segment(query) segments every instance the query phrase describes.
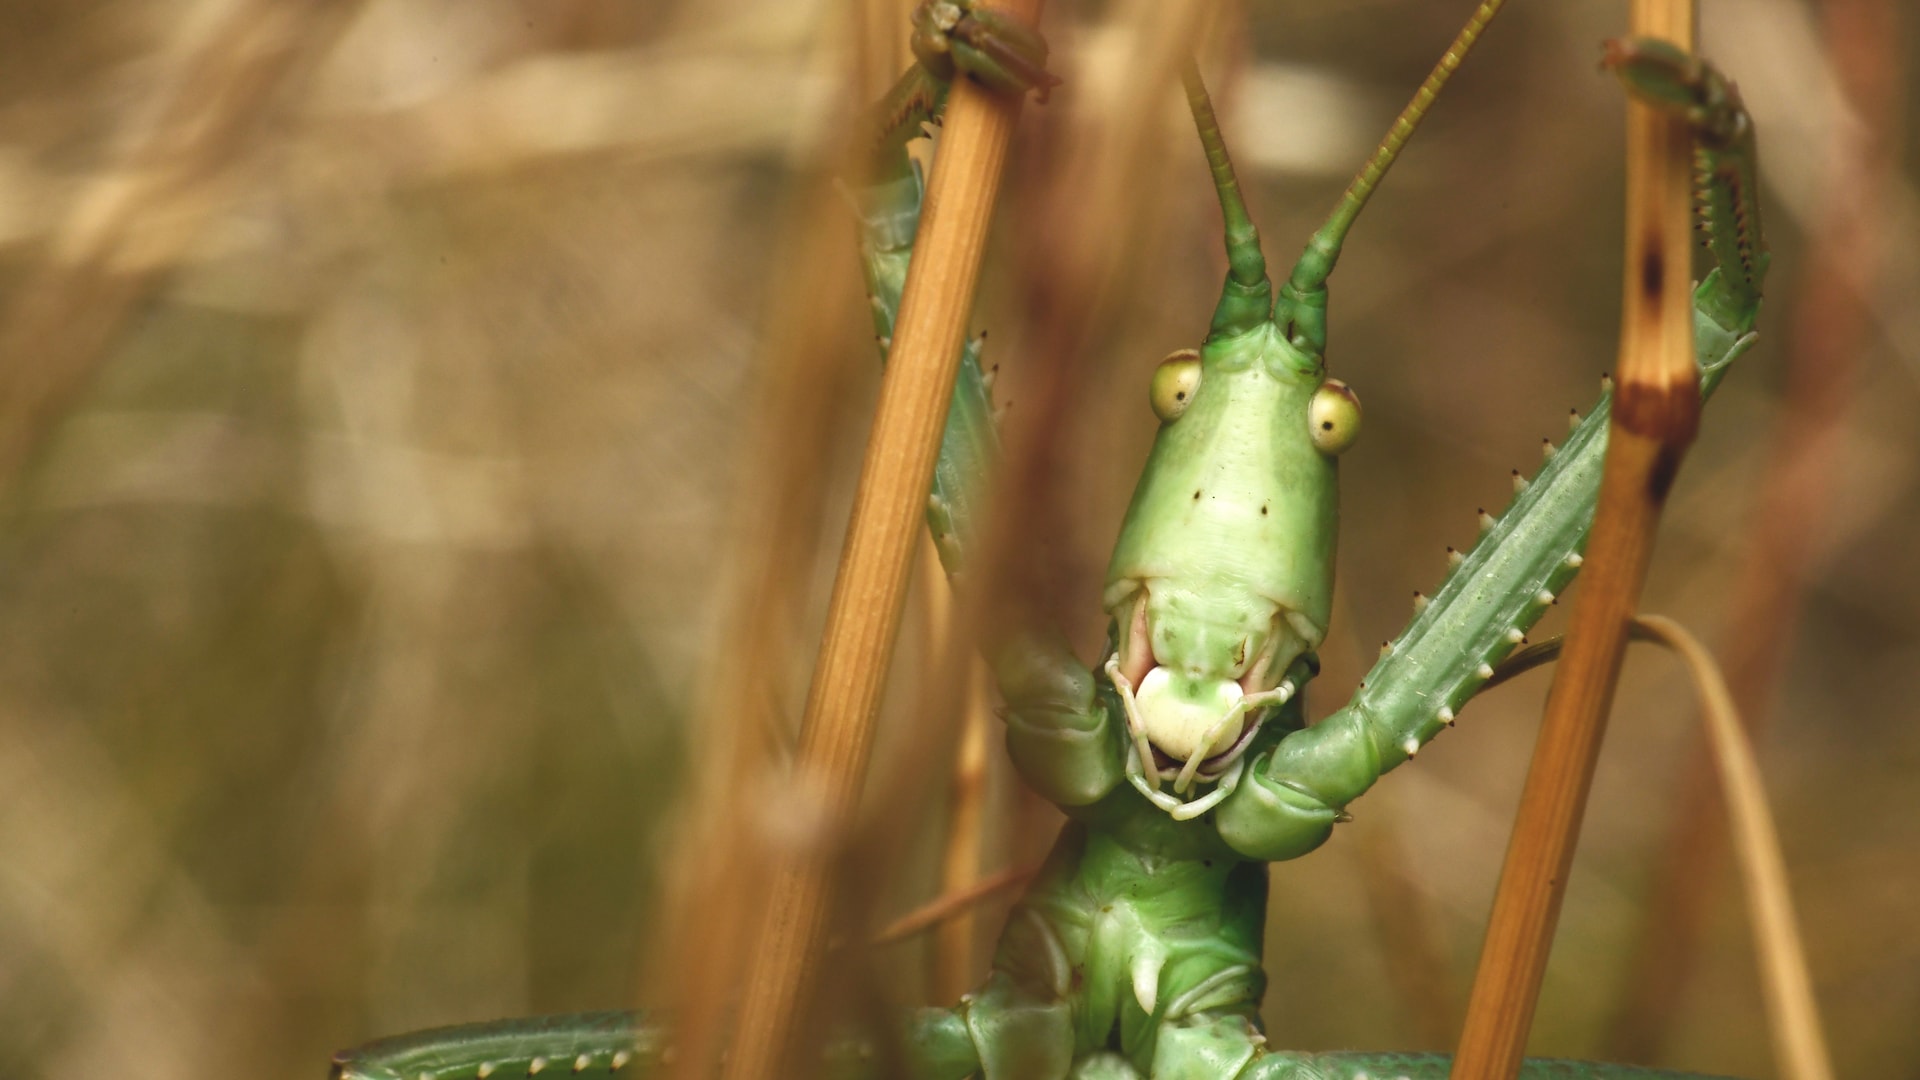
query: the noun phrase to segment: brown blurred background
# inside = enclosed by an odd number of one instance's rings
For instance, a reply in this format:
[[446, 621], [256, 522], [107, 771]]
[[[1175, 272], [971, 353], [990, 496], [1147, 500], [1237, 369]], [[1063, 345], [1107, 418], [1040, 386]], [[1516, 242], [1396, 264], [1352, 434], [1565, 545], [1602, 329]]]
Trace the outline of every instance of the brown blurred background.
[[[778, 725], [794, 723], [878, 375], [845, 220], [828, 184], [865, 101], [903, 64], [905, 0], [5, 0], [0, 3], [0, 1076], [318, 1077], [335, 1047], [426, 1024], [670, 999], [655, 969], [674, 838], [721, 811], [691, 780], [722, 748], [728, 687], [755, 686]], [[1773, 274], [1762, 339], [1717, 399], [1671, 503], [1646, 602], [1713, 641], [1763, 728], [1762, 754], [1840, 1074], [1920, 1076], [1920, 475], [1920, 240], [1912, 175], [1915, 21], [1900, 0], [1726, 0], [1706, 6], [1704, 48], [1737, 78], [1760, 125]], [[1334, 281], [1330, 361], [1367, 404], [1367, 435], [1346, 458], [1340, 609], [1313, 711], [1328, 711], [1476, 527], [1613, 362], [1619, 271], [1621, 95], [1595, 64], [1624, 4], [1518, 2], [1496, 23], [1362, 219]], [[1099, 573], [1152, 428], [1144, 381], [1160, 356], [1198, 342], [1224, 267], [1203, 161], [1171, 89], [1110, 134], [1147, 4], [1055, 1], [1044, 19], [1066, 87], [1025, 116], [977, 315], [1010, 417], [1053, 437], [1044, 503], [1048, 592], [1088, 657], [1100, 646]], [[1459, 1014], [1547, 677], [1537, 673], [1472, 705], [1460, 727], [1362, 801], [1335, 844], [1273, 872], [1267, 1017], [1278, 1046], [1442, 1047]], [[1725, 861], [1683, 854], [1681, 887], [1707, 914], [1685, 971], [1649, 974], [1632, 962], [1675, 816], [1718, 826], [1718, 806], [1681, 799], [1697, 722], [1677, 664], [1646, 651], [1629, 663], [1536, 1027], [1534, 1051], [1771, 1076], [1743, 908]], [[1270, 257], [1283, 268], [1466, 14], [1465, 0], [1285, 1], [1224, 8], [1205, 31], [1208, 67]], [[911, 753], [932, 647], [915, 601], [875, 769], [928, 767]], [[880, 918], [930, 897], [945, 785], [919, 784], [911, 851], [885, 863]], [[994, 773], [981, 873], [1031, 858], [1048, 826]], [[782, 567], [796, 597], [767, 607], [778, 649], [741, 658], [739, 621], [766, 566]], [[891, 997], [925, 998], [921, 941], [884, 954]], [[780, 805], [764, 775], [722, 797], [747, 810]], [[1623, 1000], [1663, 1000], [1664, 1032], [1621, 1020]], [[1064, 398], [1038, 388], [1055, 360], [1074, 378]], [[981, 908], [979, 964], [1003, 907]]]

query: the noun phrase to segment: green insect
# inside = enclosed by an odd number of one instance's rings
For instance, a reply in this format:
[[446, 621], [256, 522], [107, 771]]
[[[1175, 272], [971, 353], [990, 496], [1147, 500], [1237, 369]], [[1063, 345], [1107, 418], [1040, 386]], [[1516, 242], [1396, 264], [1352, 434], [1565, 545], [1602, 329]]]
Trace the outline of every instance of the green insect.
[[[1186, 89], [1223, 209], [1230, 270], [1201, 347], [1170, 355], [1153, 373], [1148, 396], [1161, 425], [1113, 549], [1102, 600], [1112, 625], [1107, 655], [1089, 667], [1043, 628], [1004, 629], [987, 648], [1006, 705], [1007, 747], [1023, 778], [1071, 819], [1038, 876], [1010, 915], [986, 982], [955, 1007], [916, 1013], [905, 1039], [917, 1075], [931, 1078], [1442, 1077], [1449, 1063], [1443, 1055], [1301, 1054], [1268, 1050], [1259, 1023], [1267, 862], [1296, 858], [1325, 843], [1348, 804], [1445, 728], [1578, 571], [1599, 482], [1609, 412], [1604, 398], [1454, 567], [1446, 583], [1387, 648], [1351, 702], [1308, 728], [1301, 705], [1331, 613], [1339, 457], [1361, 434], [1359, 399], [1326, 369], [1326, 285], [1348, 229], [1439, 86], [1499, 5], [1484, 4], [1276, 292], [1198, 73], [1188, 70]], [[1750, 344], [1767, 260], [1758, 225], [1752, 128], [1732, 87], [1712, 68], [1656, 41], [1612, 44], [1607, 63], [1637, 95], [1686, 114], [1696, 130], [1706, 243], [1717, 265], [1695, 292], [1697, 354], [1706, 393]], [[921, 185], [903, 147], [941, 109], [946, 81], [963, 72], [1006, 94], [1046, 88], [1045, 46], [1032, 30], [966, 3], [931, 2], [915, 16], [917, 65], [882, 104], [876, 183], [858, 195], [878, 336], [889, 338], [920, 209]], [[625, 1013], [452, 1028], [386, 1040], [335, 1058], [342, 1080], [485, 1080], [496, 1075], [644, 1073], [666, 1051], [667, 1032]], [[949, 573], [963, 569], [979, 523], [980, 479], [996, 450], [978, 356], [968, 355], [952, 401], [928, 518]], [[1526, 1076], [1646, 1074], [1612, 1065], [1529, 1061]]]

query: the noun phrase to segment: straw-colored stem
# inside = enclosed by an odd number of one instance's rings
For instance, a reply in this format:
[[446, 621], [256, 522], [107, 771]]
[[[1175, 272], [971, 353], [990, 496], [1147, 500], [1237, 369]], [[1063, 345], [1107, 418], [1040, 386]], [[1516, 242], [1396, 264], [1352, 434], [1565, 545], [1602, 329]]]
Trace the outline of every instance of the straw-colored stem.
[[83, 391], [131, 313], [164, 279], [220, 204], [222, 178], [248, 152], [266, 117], [286, 104], [355, 17], [359, 2], [256, 0], [235, 6], [168, 76], [172, 84], [159, 89], [162, 104], [146, 127], [130, 135], [131, 152], [82, 186], [67, 217], [51, 234], [47, 262], [19, 289], [0, 319], [0, 444], [0, 487], [12, 482], [47, 433]]
[[945, 893], [896, 919], [873, 936], [873, 945], [892, 944], [970, 913], [974, 906], [998, 892], [1025, 883], [1038, 873], [1040, 867], [1036, 864], [1007, 869], [973, 882], [961, 889]]
[[[1628, 104], [1626, 262], [1621, 351], [1605, 469], [1588, 549], [1584, 584], [1574, 603], [1566, 650], [1549, 697], [1496, 895], [1452, 1076], [1482, 1080], [1514, 1077], [1522, 1059], [1629, 629], [1648, 564], [1660, 511], [1698, 422], [1699, 395], [1693, 359], [1690, 289], [1690, 137], [1682, 122], [1635, 101]], [[1631, 14], [1632, 33], [1693, 47], [1694, 12], [1686, 0], [1635, 0]]]
[[[990, 718], [986, 704], [989, 692], [979, 662], [970, 663], [961, 706], [961, 736], [952, 777], [953, 786], [941, 872], [941, 893], [950, 895], [965, 891], [977, 882], [984, 828]], [[969, 908], [943, 923], [935, 937], [930, 979], [934, 1002], [955, 1000], [971, 986], [976, 920]]]
[[[668, 1073], [670, 1080], [710, 1079], [727, 1044], [734, 986], [748, 955], [757, 897], [763, 895], [765, 869], [757, 857], [753, 807], [732, 796], [756, 783], [791, 752], [790, 715], [783, 706], [799, 653], [794, 631], [817, 550], [822, 502], [819, 456], [794, 449], [824, 445], [843, 414], [850, 369], [867, 358], [848, 354], [840, 307], [828, 301], [834, 285], [852, 284], [849, 273], [785, 279], [775, 291], [759, 366], [768, 376], [748, 411], [753, 437], [732, 527], [736, 542], [722, 637], [728, 644], [725, 657], [702, 681], [711, 695], [700, 704], [692, 729], [701, 733], [702, 752], [685, 784], [689, 795], [671, 829], [670, 883], [646, 978], [651, 1000], [671, 1004], [675, 1019], [675, 1056]], [[846, 227], [833, 194], [823, 182], [798, 199], [790, 236], [775, 251], [775, 260], [828, 265], [844, 253]]]
[[1661, 616], [1644, 616], [1637, 624], [1683, 657], [1693, 676], [1717, 771], [1724, 793], [1762, 978], [1762, 991], [1779, 1074], [1791, 1080], [1831, 1080], [1832, 1070], [1805, 960], [1778, 838], [1752, 748], [1723, 675], [1705, 648], [1679, 624]]
[[[1672, 619], [1643, 615], [1631, 622], [1631, 639], [1664, 645], [1678, 654], [1686, 664], [1700, 702], [1708, 756], [1716, 773], [1739, 867], [1762, 978], [1762, 993], [1779, 1073], [1791, 1080], [1830, 1080], [1832, 1068], [1794, 911], [1777, 830], [1765, 796], [1751, 734], [1722, 671], [1699, 641]], [[1513, 654], [1484, 686], [1489, 688], [1561, 656], [1565, 638], [1555, 637]]]
[[[773, 881], [746, 976], [735, 1045], [723, 1075], [734, 1080], [789, 1075], [807, 991], [816, 980], [830, 908], [830, 848], [851, 819], [866, 776], [878, 704], [895, 643], [933, 463], [971, 307], [988, 224], [1019, 104], [959, 79], [953, 89], [901, 309], [805, 712], [795, 768], [786, 792], [817, 831], [774, 855]], [[1008, 9], [1030, 20], [1037, 14], [1038, 0], [1026, 0]]]
[[[1808, 584], [1831, 552], [1845, 548], [1844, 532], [1833, 525], [1844, 496], [1833, 478], [1845, 473], [1845, 443], [1863, 362], [1877, 335], [1873, 303], [1894, 232], [1886, 229], [1897, 173], [1906, 77], [1900, 0], [1824, 0], [1818, 7], [1827, 61], [1858, 124], [1834, 125], [1816, 151], [1828, 175], [1786, 321], [1786, 365], [1778, 415], [1761, 440], [1767, 448], [1760, 489], [1748, 517], [1746, 548], [1725, 613], [1718, 647], [1743, 725], [1757, 742], [1766, 731], [1788, 658], [1801, 631]], [[1720, 903], [1719, 870], [1726, 860], [1727, 833], [1713, 808], [1718, 797], [1712, 759], [1703, 739], [1689, 752], [1668, 813], [1671, 824], [1645, 905], [1618, 1011], [1605, 1044], [1608, 1056], [1627, 1061], [1652, 1059], [1678, 1029], [1706, 943], [1707, 928]]]

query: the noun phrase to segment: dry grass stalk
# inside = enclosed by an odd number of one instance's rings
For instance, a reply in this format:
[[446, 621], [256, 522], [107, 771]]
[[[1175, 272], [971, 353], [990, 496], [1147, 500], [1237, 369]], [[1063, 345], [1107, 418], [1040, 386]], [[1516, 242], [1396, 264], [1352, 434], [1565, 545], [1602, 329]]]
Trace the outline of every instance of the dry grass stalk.
[[[1726, 820], [1730, 822], [1762, 975], [1762, 991], [1780, 1072], [1793, 1080], [1829, 1080], [1832, 1070], [1787, 882], [1784, 857], [1765, 794], [1752, 740], [1724, 676], [1708, 651], [1677, 622], [1662, 616], [1638, 616], [1630, 625], [1630, 639], [1664, 645], [1678, 654], [1685, 663], [1700, 702], [1707, 746], [1722, 789]], [[1565, 639], [1556, 636], [1513, 654], [1486, 684], [1489, 688], [1561, 656]]]
[[945, 893], [892, 921], [872, 937], [872, 945], [883, 945], [898, 942], [935, 926], [950, 925], [954, 921], [965, 916], [980, 902], [1000, 891], [1023, 884], [1036, 875], [1039, 870], [1038, 864], [1007, 869], [970, 883], [965, 888]]
[[[694, 743], [702, 747], [677, 829], [665, 915], [648, 979], [654, 999], [676, 1004], [676, 1077], [709, 1077], [728, 1041], [726, 1019], [765, 879], [748, 809], [736, 796], [764, 779], [790, 748], [783, 715], [785, 681], [820, 530], [823, 472], [816, 457], [795, 449], [825, 445], [838, 418], [849, 365], [840, 305], [828, 302], [818, 276], [803, 274], [782, 286], [771, 318], [764, 388], [744, 429], [760, 433], [743, 472], [750, 479], [739, 498], [739, 566], [724, 624], [725, 659], [708, 681], [714, 694], [700, 709]], [[831, 266], [844, 257], [846, 222], [828, 185], [821, 183], [797, 200], [798, 235], [787, 245], [799, 265]]]
[[1778, 836], [1767, 802], [1756, 757], [1724, 677], [1705, 647], [1679, 624], [1662, 616], [1643, 616], [1636, 625], [1683, 658], [1694, 681], [1730, 821], [1762, 977], [1762, 988], [1778, 1069], [1788, 1080], [1831, 1080], [1833, 1073], [1806, 964]]
[[[1788, 322], [1787, 385], [1780, 398], [1782, 413], [1767, 435], [1763, 487], [1750, 518], [1749, 545], [1728, 610], [1721, 649], [1739, 717], [1753, 738], [1765, 729], [1779, 677], [1799, 629], [1806, 586], [1836, 539], [1812, 524], [1827, 521], [1839, 498], [1836, 486], [1848, 408], [1854, 399], [1858, 364], [1874, 333], [1871, 307], [1884, 257], [1890, 193], [1897, 178], [1892, 147], [1897, 143], [1904, 82], [1898, 5], [1885, 0], [1827, 0], [1821, 7], [1828, 62], [1860, 122], [1832, 133], [1825, 195]], [[1719, 892], [1717, 871], [1726, 855], [1726, 833], [1712, 809], [1716, 799], [1713, 759], [1703, 738], [1689, 754], [1617, 1017], [1608, 1038], [1609, 1053], [1623, 1060], [1648, 1060], [1656, 1056], [1679, 1016], [1701, 950], [1701, 935]]]
[[[1074, 504], [1055, 488], [1068, 471], [1076, 413], [1096, 369], [1091, 344], [1144, 262], [1140, 249], [1147, 209], [1155, 204], [1141, 178], [1159, 174], [1152, 161], [1167, 152], [1167, 103], [1175, 99], [1178, 72], [1203, 38], [1211, 7], [1192, 0], [1126, 0], [1110, 16], [1122, 78], [1107, 94], [1096, 97], [1101, 73], [1090, 69], [1069, 90], [1092, 84], [1086, 101], [1075, 104], [1071, 124], [1044, 148], [1053, 166], [1030, 215], [1029, 226], [1038, 238], [1023, 260], [1020, 290], [1029, 318], [1014, 354], [1046, 360], [1008, 418], [995, 514], [988, 531], [989, 631], [1009, 623], [1071, 625], [1063, 584], [1073, 571], [1049, 538], [1072, 536], [1078, 526], [1063, 509]], [[1171, 144], [1180, 152], [1193, 152], [1190, 129]]]
[[13, 360], [0, 383], [0, 485], [10, 481], [94, 372], [126, 318], [189, 247], [218, 203], [219, 178], [245, 153], [265, 116], [284, 103], [287, 87], [311, 72], [359, 9], [359, 3], [257, 0], [231, 11], [204, 40], [189, 48], [149, 127], [133, 139], [134, 150], [95, 177], [74, 201], [72, 212], [50, 238], [49, 264], [21, 290], [0, 324], [0, 354]]
[[[1691, 141], [1682, 122], [1634, 101], [1628, 105], [1626, 264], [1621, 352], [1604, 475], [1588, 551], [1584, 585], [1573, 605], [1566, 654], [1555, 676], [1502, 872], [1452, 1075], [1490, 1080], [1518, 1074], [1629, 629], [1641, 589], [1662, 505], [1698, 424], [1699, 396], [1693, 359], [1690, 291]], [[1693, 47], [1694, 12], [1686, 0], [1634, 0], [1631, 32]]]
[[[987, 702], [990, 691], [978, 660], [972, 663], [962, 691], [960, 744], [953, 767], [951, 803], [940, 875], [941, 892], [950, 896], [974, 886], [979, 873], [985, 816], [990, 717]], [[977, 919], [969, 908], [943, 923], [936, 933], [930, 979], [934, 1002], [957, 1000], [971, 985]]]
[[[772, 886], [747, 972], [734, 1050], [723, 1075], [740, 1079], [789, 1075], [806, 990], [815, 980], [826, 939], [833, 842], [853, 816], [865, 778], [878, 704], [896, 638], [933, 463], [971, 307], [990, 216], [1019, 105], [960, 79], [949, 100], [942, 145], [931, 176], [920, 233], [901, 308], [808, 701], [790, 792], [814, 824], [813, 836], [773, 856]], [[1037, 13], [1038, 0], [1027, 0], [1008, 9], [1031, 20]]]

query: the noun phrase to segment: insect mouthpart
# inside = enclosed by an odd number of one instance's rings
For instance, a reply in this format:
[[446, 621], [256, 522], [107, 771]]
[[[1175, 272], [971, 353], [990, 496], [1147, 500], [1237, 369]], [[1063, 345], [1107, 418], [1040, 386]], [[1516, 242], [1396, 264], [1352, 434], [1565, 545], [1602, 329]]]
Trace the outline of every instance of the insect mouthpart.
[[[1158, 665], [1151, 667], [1136, 694], [1117, 651], [1104, 667], [1120, 697], [1132, 739], [1126, 767], [1127, 779], [1143, 796], [1177, 820], [1190, 820], [1213, 808], [1236, 788], [1245, 768], [1245, 756], [1267, 714], [1292, 698], [1297, 686], [1288, 678], [1270, 690], [1247, 693], [1237, 681], [1196, 679], [1179, 676]], [[1182, 798], [1198, 783], [1216, 783], [1212, 791], [1191, 799]], [[1201, 700], [1182, 699], [1176, 686], [1183, 681], [1189, 693], [1197, 689]], [[1172, 793], [1161, 790], [1162, 781], [1172, 781]]]

